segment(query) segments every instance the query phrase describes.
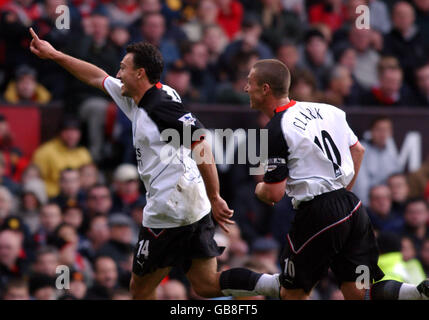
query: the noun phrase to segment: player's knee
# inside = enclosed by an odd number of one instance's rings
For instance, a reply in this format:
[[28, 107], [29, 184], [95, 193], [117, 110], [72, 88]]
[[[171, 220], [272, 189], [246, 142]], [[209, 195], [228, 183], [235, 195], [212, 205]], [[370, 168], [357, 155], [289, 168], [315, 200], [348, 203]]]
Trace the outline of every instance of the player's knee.
[[217, 295], [217, 291], [213, 289], [213, 287], [203, 284], [205, 285], [198, 284], [200, 285], [193, 285], [193, 288], [196, 294], [204, 298], [209, 298], [216, 297]]

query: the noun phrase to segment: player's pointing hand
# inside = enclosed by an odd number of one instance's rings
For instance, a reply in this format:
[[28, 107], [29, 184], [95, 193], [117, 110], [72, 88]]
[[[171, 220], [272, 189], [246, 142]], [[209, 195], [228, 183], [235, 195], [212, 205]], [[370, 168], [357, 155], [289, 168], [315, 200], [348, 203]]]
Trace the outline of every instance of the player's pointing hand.
[[39, 58], [44, 59], [53, 59], [56, 52], [57, 52], [52, 46], [49, 42], [40, 39], [31, 27], [29, 30], [33, 38], [30, 44], [30, 48], [31, 52], [38, 56]]

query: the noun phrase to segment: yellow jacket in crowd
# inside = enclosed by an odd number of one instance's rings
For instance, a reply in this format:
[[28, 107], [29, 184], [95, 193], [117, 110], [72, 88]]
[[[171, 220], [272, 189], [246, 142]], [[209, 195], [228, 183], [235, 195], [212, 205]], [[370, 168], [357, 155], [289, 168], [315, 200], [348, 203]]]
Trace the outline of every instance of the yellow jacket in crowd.
[[84, 165], [92, 162], [91, 156], [88, 150], [84, 147], [78, 147], [71, 149], [66, 146], [61, 140], [60, 138], [54, 138], [39, 147], [35, 152], [33, 158], [33, 162], [40, 168], [42, 176], [46, 185], [46, 190], [49, 197], [53, 197], [59, 194], [59, 179], [61, 171], [67, 168], [71, 168], [76, 169]]

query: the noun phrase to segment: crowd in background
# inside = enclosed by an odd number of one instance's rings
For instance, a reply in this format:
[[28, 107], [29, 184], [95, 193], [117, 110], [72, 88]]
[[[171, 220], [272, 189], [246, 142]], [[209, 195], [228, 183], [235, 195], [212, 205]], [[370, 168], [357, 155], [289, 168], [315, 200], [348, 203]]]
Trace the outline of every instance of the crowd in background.
[[[128, 287], [132, 266], [133, 251], [145, 204], [145, 192], [137, 174], [129, 120], [116, 108], [105, 94], [76, 80], [53, 62], [36, 58], [28, 49], [31, 38], [27, 28], [33, 27], [41, 39], [47, 40], [57, 49], [96, 65], [115, 76], [127, 44], [138, 41], [147, 41], [157, 46], [164, 57], [165, 67], [161, 81], [177, 90], [185, 104], [224, 104], [234, 108], [249, 108], [248, 95], [243, 91], [251, 65], [258, 59], [277, 58], [287, 65], [292, 75], [290, 98], [303, 101], [326, 102], [347, 110], [349, 106], [365, 108], [375, 106], [429, 108], [429, 0], [398, 1], [390, 0], [260, 0], [191, 0], [187, 1], [133, 0], [0, 0], [0, 103], [10, 105], [43, 105], [55, 103], [61, 107], [64, 115], [57, 135], [37, 148], [33, 155], [25, 157], [16, 143], [7, 118], [0, 115], [0, 294], [3, 299], [130, 299]], [[366, 207], [379, 239], [380, 263], [389, 277], [417, 284], [429, 274], [429, 158], [417, 172], [405, 173], [392, 146], [393, 126], [389, 118], [379, 116], [369, 127], [370, 139], [362, 141], [367, 151], [354, 190]], [[248, 176], [248, 167], [236, 165], [226, 174], [220, 172], [222, 193], [235, 213], [234, 218], [237, 223], [228, 235], [218, 229], [215, 240], [227, 249], [218, 259], [219, 269], [242, 266], [261, 272], [280, 273], [278, 256], [293, 217], [290, 199], [286, 197], [273, 208], [255, 199], [254, 189], [261, 176]], [[182, 270], [174, 269], [159, 287], [157, 294], [160, 299], [200, 299], [190, 288]], [[313, 292], [312, 299], [342, 299], [341, 294], [329, 272]], [[70, 266], [70, 290], [58, 290], [55, 284], [57, 265]], [[356, 27], [356, 7], [366, 4], [370, 10], [370, 30]], [[60, 5], [67, 5], [70, 12], [70, 28], [60, 29], [56, 26], [62, 12], [55, 9]]]

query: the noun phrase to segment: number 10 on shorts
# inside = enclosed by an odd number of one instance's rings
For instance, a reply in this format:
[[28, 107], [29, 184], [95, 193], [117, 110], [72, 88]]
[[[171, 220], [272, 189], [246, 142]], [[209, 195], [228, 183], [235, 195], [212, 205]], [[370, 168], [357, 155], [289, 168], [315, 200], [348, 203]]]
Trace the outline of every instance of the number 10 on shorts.
[[137, 254], [137, 258], [139, 258], [142, 253], [147, 260], [149, 253], [149, 240], [141, 240], [139, 243], [139, 248]]

